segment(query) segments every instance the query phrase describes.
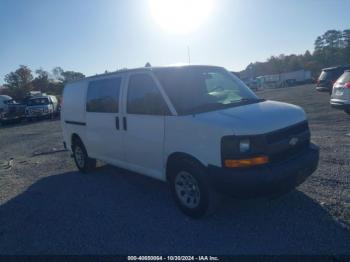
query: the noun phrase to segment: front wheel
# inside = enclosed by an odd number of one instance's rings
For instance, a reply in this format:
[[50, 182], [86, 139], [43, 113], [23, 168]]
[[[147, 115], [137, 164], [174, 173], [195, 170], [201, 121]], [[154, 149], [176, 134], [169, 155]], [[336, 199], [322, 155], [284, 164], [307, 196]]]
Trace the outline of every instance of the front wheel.
[[176, 203], [182, 212], [187, 215], [194, 218], [200, 218], [213, 212], [217, 206], [219, 198], [218, 194], [212, 189], [208, 180], [205, 168], [200, 165], [200, 164], [190, 160], [185, 160], [173, 166], [175, 167], [171, 170], [170, 179], [170, 183], [172, 194]]
[[87, 152], [84, 146], [81, 141], [76, 141], [73, 145], [73, 156], [75, 163], [77, 167], [81, 172], [86, 173], [92, 170], [96, 167], [96, 160], [88, 157]]

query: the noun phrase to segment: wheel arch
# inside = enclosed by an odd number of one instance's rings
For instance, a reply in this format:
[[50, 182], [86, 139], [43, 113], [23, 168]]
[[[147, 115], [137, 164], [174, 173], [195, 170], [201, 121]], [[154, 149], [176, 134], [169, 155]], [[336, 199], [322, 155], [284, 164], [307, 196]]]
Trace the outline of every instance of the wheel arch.
[[81, 142], [84, 146], [84, 144], [81, 138], [77, 133], [73, 133], [71, 136], [71, 146], [72, 150], [73, 148], [74, 143], [79, 142]]
[[171, 153], [167, 158], [166, 165], [166, 180], [169, 181], [169, 179], [170, 173], [175, 164], [179, 161], [188, 160], [190, 160], [204, 167], [206, 166], [198, 159], [192, 155], [182, 152], [173, 152], [175, 153]]

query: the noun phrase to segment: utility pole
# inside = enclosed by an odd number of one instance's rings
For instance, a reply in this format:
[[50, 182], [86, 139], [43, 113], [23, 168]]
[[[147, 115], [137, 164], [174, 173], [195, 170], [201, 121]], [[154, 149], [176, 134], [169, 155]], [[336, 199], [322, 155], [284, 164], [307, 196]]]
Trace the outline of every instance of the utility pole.
[[188, 46], [187, 46], [188, 58], [188, 62], [190, 66], [191, 63], [190, 51], [190, 47]]

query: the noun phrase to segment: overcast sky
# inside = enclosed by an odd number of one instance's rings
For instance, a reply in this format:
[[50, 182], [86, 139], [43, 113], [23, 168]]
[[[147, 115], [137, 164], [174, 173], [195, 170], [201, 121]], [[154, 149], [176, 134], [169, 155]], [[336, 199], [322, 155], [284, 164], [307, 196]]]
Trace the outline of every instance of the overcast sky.
[[[308, 49], [312, 52], [314, 40], [328, 29], [344, 30], [350, 27], [350, 1], [344, 0], [214, 0], [210, 13], [202, 22], [196, 30], [189, 33], [175, 34], [166, 30], [156, 22], [150, 10], [149, 0], [0, 0], [0, 83], [2, 83], [5, 74], [16, 69], [21, 64], [27, 65], [34, 70], [40, 68], [50, 70], [57, 65], [66, 70], [76, 70], [88, 75], [125, 67], [129, 68], [142, 66], [148, 61], [153, 65], [166, 65], [188, 61], [187, 46], [191, 47], [191, 64], [205, 64], [220, 65], [232, 70], [242, 70], [251, 62], [266, 60], [271, 55], [303, 53]], [[181, 11], [177, 16], [181, 19]]]

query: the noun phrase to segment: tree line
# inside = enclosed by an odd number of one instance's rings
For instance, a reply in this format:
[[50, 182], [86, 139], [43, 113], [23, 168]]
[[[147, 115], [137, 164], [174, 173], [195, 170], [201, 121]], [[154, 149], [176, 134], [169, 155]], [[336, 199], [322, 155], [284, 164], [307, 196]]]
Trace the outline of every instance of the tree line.
[[249, 64], [246, 69], [238, 73], [238, 74], [244, 78], [254, 78], [258, 76], [283, 73], [304, 69], [311, 71], [313, 77], [317, 78], [320, 72], [323, 68], [341, 65], [346, 65], [350, 64], [350, 29], [342, 31], [334, 30], [329, 30], [322, 35], [317, 37], [314, 43], [314, 52], [307, 51], [303, 54], [297, 55], [294, 54], [290, 55], [286, 55], [282, 54], [278, 56], [272, 56], [265, 62], [257, 62]]
[[56, 67], [51, 70], [51, 72], [42, 69], [38, 69], [33, 72], [29, 67], [24, 65], [20, 65], [19, 68], [14, 71], [7, 74], [4, 79], [6, 89], [1, 90], [1, 94], [5, 94], [10, 96], [16, 100], [21, 100], [27, 96], [30, 91], [40, 91], [44, 93], [50, 94], [61, 95], [64, 85], [68, 82], [84, 78], [86, 76], [80, 72], [70, 71], [65, 71], [60, 67]]

